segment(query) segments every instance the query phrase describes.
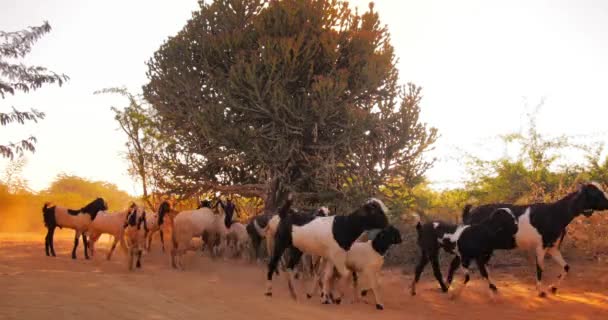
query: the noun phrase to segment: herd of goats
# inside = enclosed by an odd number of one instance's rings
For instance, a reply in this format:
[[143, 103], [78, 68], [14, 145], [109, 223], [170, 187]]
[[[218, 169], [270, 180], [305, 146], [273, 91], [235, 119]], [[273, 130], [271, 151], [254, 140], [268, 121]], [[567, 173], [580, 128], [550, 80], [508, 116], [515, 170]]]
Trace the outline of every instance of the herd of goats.
[[[42, 211], [45, 225], [48, 230], [45, 240], [46, 256], [55, 256], [53, 237], [56, 227], [74, 229], [76, 233], [72, 253], [73, 260], [82, 234], [85, 258], [89, 258], [87, 248], [94, 256], [96, 242], [103, 233], [113, 236], [113, 244], [107, 256], [109, 261], [118, 242], [129, 252], [129, 270], [141, 267], [142, 252], [150, 249], [153, 234], [159, 230], [164, 252], [163, 230], [171, 229], [171, 263], [174, 268], [184, 268], [183, 257], [187, 250], [192, 249], [191, 241], [193, 237], [201, 237], [204, 251], [207, 247], [214, 257], [228, 250], [241, 257], [248, 249], [257, 260], [259, 249], [265, 239], [270, 258], [268, 265], [266, 295], [272, 296], [272, 276], [278, 273], [279, 263], [287, 273], [290, 293], [295, 299], [294, 281], [307, 270], [313, 280], [307, 295], [310, 299], [320, 287], [322, 304], [339, 303], [352, 278], [356, 302], [369, 291], [373, 291], [377, 310], [384, 308], [379, 292], [378, 276], [384, 261], [384, 256], [391, 246], [402, 242], [400, 232], [387, 220], [388, 209], [381, 200], [372, 197], [349, 215], [332, 215], [326, 207], [309, 210], [293, 209], [291, 194], [277, 212], [255, 216], [245, 224], [234, 221], [235, 206], [230, 199], [203, 200], [198, 209], [175, 212], [165, 200], [153, 214], [143, 207], [132, 203], [127, 210], [108, 214], [106, 201], [100, 198], [77, 210], [45, 204]], [[597, 182], [578, 184], [577, 190], [554, 202], [517, 205], [506, 203], [496, 203], [464, 208], [461, 224], [454, 224], [439, 220], [416, 223], [418, 245], [421, 253], [410, 289], [412, 296], [416, 294], [416, 285], [425, 266], [430, 262], [435, 276], [443, 292], [449, 292], [450, 297], [456, 297], [469, 282], [471, 262], [475, 262], [480, 274], [487, 282], [492, 298], [497, 294], [497, 288], [488, 275], [487, 266], [494, 250], [524, 249], [534, 251], [536, 255], [536, 283], [539, 296], [547, 296], [541, 282], [545, 255], [549, 254], [562, 269], [556, 283], [549, 287], [554, 294], [570, 269], [559, 250], [569, 223], [580, 214], [588, 217], [595, 211], [608, 210], [608, 195]], [[454, 256], [445, 282], [440, 270], [438, 257], [441, 249]], [[464, 282], [455, 288], [450, 286], [455, 272], [461, 267], [464, 271]], [[336, 280], [340, 283], [334, 288], [333, 284]]]

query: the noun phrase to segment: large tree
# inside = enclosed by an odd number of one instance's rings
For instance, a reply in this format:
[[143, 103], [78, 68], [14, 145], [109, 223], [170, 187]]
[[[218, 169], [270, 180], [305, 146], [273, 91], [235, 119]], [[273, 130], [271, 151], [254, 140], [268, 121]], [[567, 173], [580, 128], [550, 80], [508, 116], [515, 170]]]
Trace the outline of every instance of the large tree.
[[[42, 85], [56, 83], [61, 86], [69, 78], [65, 75], [55, 73], [39, 66], [27, 66], [14, 60], [24, 58], [31, 50], [34, 43], [43, 35], [51, 30], [49, 23], [45, 22], [42, 26], [30, 27], [26, 30], [11, 32], [0, 31], [0, 97], [4, 100], [7, 94], [14, 95], [16, 91], [27, 92], [40, 88]], [[28, 121], [36, 122], [44, 118], [45, 114], [33, 108], [28, 111], [20, 111], [13, 106], [1, 106], [0, 111], [0, 127], [16, 122], [22, 124]], [[2, 157], [13, 159], [16, 154], [21, 155], [25, 151], [34, 151], [36, 138], [32, 136], [15, 142], [1, 142], [7, 144], [0, 144], [0, 153]], [[10, 111], [3, 112], [3, 108]]]
[[156, 111], [156, 122], [164, 138], [165, 147], [159, 155], [168, 171], [166, 186], [189, 195], [207, 189], [237, 192], [264, 197], [267, 210], [275, 208], [289, 190], [311, 200], [322, 202], [340, 195], [371, 194], [390, 177], [401, 176], [407, 183], [418, 179], [430, 164], [422, 159], [422, 154], [437, 138], [436, 130], [418, 122], [420, 89], [413, 85], [399, 86], [394, 53], [389, 33], [371, 4], [364, 14], [351, 11], [346, 2], [335, 0], [228, 0], [207, 4], [201, 1], [199, 8], [181, 31], [161, 46], [148, 63], [149, 82], [144, 88], [144, 95]]

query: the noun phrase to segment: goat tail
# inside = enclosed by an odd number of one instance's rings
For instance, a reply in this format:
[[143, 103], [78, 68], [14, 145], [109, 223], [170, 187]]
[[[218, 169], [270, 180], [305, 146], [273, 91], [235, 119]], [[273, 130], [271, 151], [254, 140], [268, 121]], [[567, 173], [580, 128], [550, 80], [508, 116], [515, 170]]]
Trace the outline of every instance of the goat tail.
[[466, 204], [463, 209], [462, 218], [462, 222], [466, 224], [470, 217], [472, 207], [474, 207], [470, 204]]
[[56, 226], [56, 222], [54, 212], [54, 207], [49, 207], [50, 203], [51, 202], [45, 202], [45, 203], [42, 209], [44, 225], [48, 228], [50, 228]]
[[420, 233], [422, 228], [421, 220], [420, 222], [419, 220], [416, 224], [415, 229], [416, 227], [417, 233]]
[[284, 219], [287, 215], [288, 212], [291, 207], [293, 200], [293, 195], [290, 193], [289, 193], [286, 201], [283, 205], [279, 210], [279, 217], [282, 219]]

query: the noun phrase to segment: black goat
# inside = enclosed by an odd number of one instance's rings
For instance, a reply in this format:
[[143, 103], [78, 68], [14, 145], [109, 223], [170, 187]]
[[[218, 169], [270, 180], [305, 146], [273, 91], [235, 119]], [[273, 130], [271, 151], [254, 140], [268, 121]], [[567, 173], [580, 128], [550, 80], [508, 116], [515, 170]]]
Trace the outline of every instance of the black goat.
[[442, 247], [447, 252], [453, 254], [454, 245], [440, 240], [447, 234], [454, 234], [457, 228], [457, 225], [437, 220], [422, 224], [418, 221], [416, 228], [418, 236], [417, 243], [421, 252], [420, 259], [415, 269], [415, 276], [410, 288], [411, 295], [416, 295], [416, 285], [419, 280], [422, 273], [427, 264], [431, 262], [433, 273], [443, 292], [448, 292], [448, 286], [444, 283], [439, 264], [439, 252]]
[[[518, 224], [517, 219], [510, 209], [506, 208], [498, 208], [492, 212], [488, 218], [478, 224], [472, 225], [464, 225], [458, 226], [454, 233], [444, 235], [442, 242], [446, 245], [454, 246], [453, 252], [457, 253], [450, 266], [449, 274], [452, 275], [461, 264], [465, 272], [465, 277], [463, 285], [457, 290], [451, 291], [451, 297], [455, 297], [466, 286], [470, 279], [470, 272], [469, 268], [472, 261], [475, 261], [482, 277], [488, 281], [489, 288], [494, 295], [497, 291], [497, 288], [490, 278], [486, 268], [487, 264], [491, 257], [493, 252], [508, 238], [513, 239], [518, 229]], [[450, 278], [447, 282], [451, 282]]]

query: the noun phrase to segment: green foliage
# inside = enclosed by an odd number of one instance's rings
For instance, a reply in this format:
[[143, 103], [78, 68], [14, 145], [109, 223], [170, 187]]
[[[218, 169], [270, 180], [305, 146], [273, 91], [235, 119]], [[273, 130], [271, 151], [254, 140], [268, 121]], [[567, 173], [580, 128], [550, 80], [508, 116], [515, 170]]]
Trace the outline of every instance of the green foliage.
[[[69, 78], [65, 75], [60, 75], [39, 66], [26, 66], [21, 63], [15, 63], [9, 62], [9, 59], [17, 59], [25, 57], [31, 50], [33, 44], [43, 35], [49, 32], [51, 28], [47, 21], [41, 26], [35, 27], [31, 27], [27, 30], [23, 30], [14, 32], [8, 32], [0, 31], [0, 95], [3, 100], [7, 94], [14, 95], [17, 90], [26, 93], [38, 89], [43, 85], [56, 83], [60, 86]], [[19, 111], [11, 106], [12, 111], [8, 112], [0, 112], [0, 125], [3, 126], [16, 122], [23, 125], [26, 121], [36, 121], [44, 119], [45, 114], [35, 109], [28, 111]], [[0, 155], [3, 157], [13, 159], [15, 155], [22, 155], [24, 151], [34, 152], [36, 140], [33, 136], [17, 142], [9, 142], [4, 145], [0, 145]]]
[[[564, 136], [556, 137], [548, 137], [537, 131], [536, 118], [539, 109], [537, 106], [536, 111], [528, 115], [528, 124], [525, 134], [514, 133], [500, 137], [506, 147], [519, 149], [517, 156], [489, 160], [485, 160], [470, 154], [465, 155], [469, 175], [465, 188], [440, 191], [433, 191], [424, 183], [418, 185], [409, 192], [389, 193], [388, 196], [404, 208], [420, 215], [431, 215], [457, 221], [465, 204], [480, 204], [496, 202], [524, 203], [553, 201], [572, 191], [579, 181], [596, 181], [606, 185], [608, 181], [608, 157], [602, 159], [603, 144], [595, 145], [577, 145], [571, 142], [572, 138]], [[587, 162], [582, 164], [569, 163], [565, 157], [568, 152], [584, 152]]]
[[267, 208], [273, 208], [289, 190], [297, 192], [301, 199], [318, 203], [327, 198], [354, 200], [362, 195], [369, 196], [391, 177], [400, 177], [409, 185], [414, 185], [431, 164], [422, 160], [421, 156], [437, 138], [436, 130], [418, 121], [420, 89], [413, 85], [399, 87], [394, 53], [389, 34], [372, 5], [362, 14], [352, 12], [343, 0], [287, 0], [281, 1], [233, 0], [204, 3], [179, 33], [162, 45], [148, 64], [149, 83], [144, 87], [144, 95], [154, 108], [164, 145], [158, 154], [167, 173], [164, 185], [171, 191], [189, 194], [238, 185], [230, 190], [238, 193], [245, 192], [265, 198]]

